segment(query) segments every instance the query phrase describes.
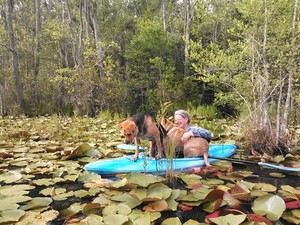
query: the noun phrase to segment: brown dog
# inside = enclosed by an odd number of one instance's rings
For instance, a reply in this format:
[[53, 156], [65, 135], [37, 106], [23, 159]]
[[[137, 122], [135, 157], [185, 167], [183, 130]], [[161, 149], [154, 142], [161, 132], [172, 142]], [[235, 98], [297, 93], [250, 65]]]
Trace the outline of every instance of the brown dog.
[[162, 147], [162, 135], [159, 130], [159, 127], [156, 122], [154, 116], [150, 113], [141, 112], [129, 118], [118, 125], [118, 129], [123, 131], [125, 138], [125, 143], [128, 144], [134, 141], [135, 145], [135, 154], [132, 160], [135, 161], [137, 160], [139, 152], [138, 145], [139, 138], [149, 140], [151, 144], [149, 152], [149, 156], [152, 157], [157, 146], [157, 153], [156, 158], [161, 158], [163, 150]]
[[209, 144], [207, 140], [203, 138], [199, 137], [192, 137], [188, 140], [186, 144], [181, 143], [181, 138], [182, 136], [185, 132], [185, 130], [179, 127], [174, 126], [172, 122], [169, 120], [163, 117], [161, 120], [161, 124], [164, 129], [166, 130], [167, 134], [167, 136], [163, 139], [163, 143], [165, 150], [165, 152], [168, 156], [170, 153], [170, 148], [167, 147], [168, 145], [175, 148], [175, 151], [176, 155], [182, 155], [187, 158], [190, 157], [196, 157], [203, 156], [206, 166], [211, 166], [208, 160], [208, 154]]

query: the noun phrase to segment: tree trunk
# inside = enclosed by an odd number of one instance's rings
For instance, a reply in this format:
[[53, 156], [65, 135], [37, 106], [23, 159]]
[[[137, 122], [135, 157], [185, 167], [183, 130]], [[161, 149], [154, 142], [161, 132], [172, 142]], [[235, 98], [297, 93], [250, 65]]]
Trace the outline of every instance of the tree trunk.
[[97, 3], [95, 2], [93, 2], [93, 17], [94, 35], [95, 43], [96, 47], [97, 59], [97, 65], [99, 74], [101, 77], [104, 76], [104, 70], [102, 64], [103, 58], [103, 54], [102, 49], [100, 44], [101, 42], [98, 31], [98, 24], [97, 7]]
[[270, 86], [269, 81], [269, 72], [268, 70], [269, 68], [267, 56], [267, 41], [268, 21], [268, 9], [265, 0], [265, 16], [264, 31], [263, 50], [263, 56], [262, 54], [263, 62], [263, 80], [262, 99], [263, 103], [262, 108], [263, 112], [262, 125], [265, 131], [268, 132], [270, 131], [269, 122], [269, 109], [267, 101], [266, 101], [268, 98]]
[[39, 71], [39, 62], [40, 62], [39, 58], [40, 44], [40, 40], [39, 35], [40, 37], [41, 23], [41, 19], [40, 4], [40, 0], [35, 0], [35, 17], [36, 15], [35, 22], [35, 39], [34, 56], [34, 78], [36, 81]]
[[281, 79], [279, 93], [277, 102], [276, 117], [276, 145], [280, 144], [279, 143], [280, 137], [280, 125], [281, 109], [282, 97], [283, 89], [285, 81], [285, 79], [282, 79], [282, 75], [280, 70], [280, 81]]
[[86, 38], [89, 39], [90, 33], [90, 26], [89, 22], [90, 18], [90, 2], [89, 0], [85, 0], [84, 2], [85, 16], [85, 21], [86, 25], [85, 28], [86, 34]]
[[286, 142], [287, 141], [286, 134], [289, 112], [291, 105], [293, 86], [293, 76], [295, 72], [295, 64], [296, 44], [296, 31], [298, 4], [298, 0], [295, 0], [294, 4], [294, 8], [292, 24], [291, 45], [291, 53], [289, 61], [289, 66], [288, 83], [288, 87], [286, 99], [284, 112], [281, 129], [281, 138], [282, 142]]
[[191, 14], [190, 0], [186, 0], [185, 3], [185, 18], [184, 35], [184, 76], [187, 76], [188, 74], [188, 63], [189, 59], [188, 55], [189, 49], [190, 33], [191, 19], [190, 12]]
[[164, 31], [166, 31], [166, 1], [164, 0], [162, 0], [162, 18]]
[[77, 58], [76, 63], [77, 61], [77, 65], [76, 68], [78, 69], [83, 68], [83, 60], [82, 56], [83, 48], [83, 0], [81, 0], [79, 4], [80, 4], [79, 11], [79, 22], [80, 20], [79, 28], [78, 45]]
[[17, 99], [17, 103], [20, 107], [22, 110], [24, 107], [24, 102], [22, 93], [21, 88], [20, 76], [19, 71], [19, 58], [18, 53], [16, 49], [15, 39], [14, 34], [12, 17], [14, 6], [14, 1], [12, 0], [6, 0], [6, 14], [7, 18], [6, 19], [7, 23], [7, 27], [10, 45], [10, 51], [12, 52], [13, 58], [12, 67], [13, 65], [13, 70], [15, 81], [16, 95]]
[[4, 89], [6, 89], [5, 85], [6, 87], [5, 81], [1, 83], [0, 84], [0, 116], [5, 116], [7, 113], [6, 98], [6, 90]]
[[33, 71], [34, 81], [32, 86], [33, 100], [33, 104], [37, 104], [38, 100], [38, 96], [36, 88], [37, 88], [36, 85], [39, 72], [39, 68], [40, 60], [39, 56], [40, 48], [40, 39], [41, 21], [41, 15], [40, 0], [35, 0], [35, 43], [34, 47], [33, 64]]
[[72, 20], [73, 15], [72, 14], [71, 7], [69, 1], [70, 0], [66, 0], [67, 9], [68, 13], [68, 25], [70, 28], [71, 35], [72, 39], [71, 42], [72, 40], [72, 56], [75, 67], [76, 67], [77, 63], [77, 52], [76, 54], [77, 50], [76, 45], [77, 42], [75, 36], [75, 31], [74, 33], [75, 28], [73, 27], [75, 27]]

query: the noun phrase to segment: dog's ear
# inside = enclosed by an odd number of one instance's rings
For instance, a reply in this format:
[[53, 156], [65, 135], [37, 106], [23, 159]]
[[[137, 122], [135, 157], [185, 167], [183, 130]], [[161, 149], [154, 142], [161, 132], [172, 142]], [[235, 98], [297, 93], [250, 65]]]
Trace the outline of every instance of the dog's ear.
[[133, 127], [135, 135], [137, 135], [139, 130], [138, 129], [138, 128], [135, 123]]

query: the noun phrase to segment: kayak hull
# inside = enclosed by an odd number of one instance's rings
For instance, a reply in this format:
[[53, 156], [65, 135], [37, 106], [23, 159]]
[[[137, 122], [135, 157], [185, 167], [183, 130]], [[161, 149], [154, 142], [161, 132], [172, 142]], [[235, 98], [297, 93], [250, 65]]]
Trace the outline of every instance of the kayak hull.
[[[103, 159], [93, 162], [87, 164], [83, 167], [87, 171], [102, 175], [109, 176], [118, 174], [136, 172], [149, 173], [164, 174], [168, 171], [179, 172], [188, 172], [192, 171], [196, 167], [201, 167], [205, 165], [204, 159], [202, 157], [196, 158], [180, 158], [170, 159], [164, 158], [156, 160], [155, 158], [146, 157], [141, 153], [136, 161], [134, 163], [131, 159], [133, 155], [116, 158], [107, 159]], [[231, 156], [237, 151], [237, 147], [232, 144], [209, 144], [209, 157], [219, 157], [226, 158]], [[213, 162], [218, 159], [209, 158], [209, 162]]]

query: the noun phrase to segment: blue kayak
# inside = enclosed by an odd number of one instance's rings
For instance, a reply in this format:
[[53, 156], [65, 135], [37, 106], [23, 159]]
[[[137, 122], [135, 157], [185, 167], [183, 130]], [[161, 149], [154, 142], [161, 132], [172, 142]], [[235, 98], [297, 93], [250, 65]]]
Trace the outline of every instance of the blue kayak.
[[[205, 164], [203, 158], [180, 158], [170, 159], [164, 158], [156, 160], [155, 158], [146, 157], [143, 153], [140, 153], [139, 157], [136, 162], [130, 161], [133, 155], [116, 158], [107, 159], [103, 159], [93, 162], [89, 163], [84, 166], [84, 169], [90, 172], [106, 176], [110, 176], [118, 174], [136, 172], [149, 173], [166, 174], [167, 171], [180, 172], [190, 172], [196, 167], [201, 167]], [[209, 157], [215, 157], [226, 158], [231, 156], [237, 151], [237, 147], [232, 144], [209, 144]], [[219, 159], [209, 158], [209, 162], [213, 162]]]

